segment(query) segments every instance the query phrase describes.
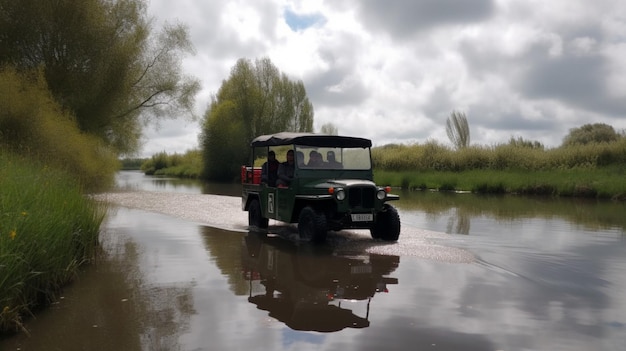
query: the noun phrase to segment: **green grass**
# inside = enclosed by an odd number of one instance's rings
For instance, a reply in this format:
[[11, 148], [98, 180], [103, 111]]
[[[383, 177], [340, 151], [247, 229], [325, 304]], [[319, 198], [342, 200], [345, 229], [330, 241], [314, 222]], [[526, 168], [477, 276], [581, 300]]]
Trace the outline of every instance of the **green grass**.
[[99, 229], [106, 210], [100, 205], [84, 196], [76, 180], [64, 173], [0, 151], [0, 334], [13, 332], [22, 329], [22, 319], [37, 309], [55, 300], [62, 286], [68, 283], [76, 276], [79, 266], [93, 259], [97, 245]]
[[519, 171], [472, 170], [459, 172], [443, 171], [389, 171], [379, 170], [375, 171], [375, 177], [376, 183], [406, 189], [434, 189], [444, 191], [469, 191], [477, 193], [510, 193], [542, 195], [626, 199], [626, 167], [613, 167], [590, 168], [541, 171]]

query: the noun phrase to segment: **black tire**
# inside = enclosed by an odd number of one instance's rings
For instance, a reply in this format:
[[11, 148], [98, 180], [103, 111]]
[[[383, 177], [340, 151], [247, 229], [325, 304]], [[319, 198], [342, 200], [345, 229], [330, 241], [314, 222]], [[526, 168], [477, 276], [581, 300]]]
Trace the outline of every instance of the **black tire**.
[[268, 227], [269, 222], [268, 218], [263, 217], [259, 201], [256, 198], [251, 200], [248, 209], [248, 216], [249, 226], [253, 226], [258, 228], [265, 229]]
[[378, 213], [376, 217], [376, 221], [370, 230], [372, 238], [377, 239], [381, 239], [387, 241], [397, 241], [399, 237], [401, 228], [399, 215], [396, 209], [392, 205], [385, 204], [381, 212]]
[[307, 206], [302, 209], [299, 216], [298, 227], [300, 238], [302, 240], [308, 240], [317, 243], [321, 243], [325, 241], [328, 229], [327, 228], [326, 218], [323, 214], [319, 214], [310, 207]]

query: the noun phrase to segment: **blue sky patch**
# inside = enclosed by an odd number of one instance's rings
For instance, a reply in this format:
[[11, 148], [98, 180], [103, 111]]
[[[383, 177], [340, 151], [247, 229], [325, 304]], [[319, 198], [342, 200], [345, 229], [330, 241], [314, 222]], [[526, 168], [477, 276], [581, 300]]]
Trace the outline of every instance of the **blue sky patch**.
[[289, 328], [284, 328], [281, 330], [282, 338], [282, 345], [286, 348], [291, 348], [291, 346], [297, 343], [320, 345], [326, 340], [326, 336], [321, 334], [316, 333], [299, 331], [293, 330]]
[[297, 31], [304, 30], [318, 23], [324, 22], [325, 18], [320, 14], [298, 14], [288, 9], [284, 13], [285, 19], [288, 25], [293, 31]]

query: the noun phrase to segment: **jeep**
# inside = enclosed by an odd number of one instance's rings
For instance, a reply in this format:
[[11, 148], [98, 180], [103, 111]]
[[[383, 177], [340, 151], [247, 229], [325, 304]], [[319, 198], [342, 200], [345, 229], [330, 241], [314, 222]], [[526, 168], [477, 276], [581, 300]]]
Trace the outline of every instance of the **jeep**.
[[[270, 219], [288, 223], [297, 223], [300, 239], [320, 243], [325, 242], [328, 230], [338, 231], [344, 229], [369, 229], [372, 238], [388, 241], [397, 241], [400, 233], [400, 220], [397, 210], [387, 202], [394, 200], [399, 200], [399, 196], [390, 194], [391, 188], [376, 185], [373, 180], [371, 156], [371, 141], [365, 138], [320, 134], [283, 132], [270, 135], [263, 135], [256, 138], [250, 144], [251, 150], [249, 164], [241, 166], [242, 192], [242, 210], [248, 211], [248, 220], [251, 227], [266, 229]], [[293, 164], [293, 176], [287, 184], [279, 181], [278, 185], [263, 179], [262, 168], [271, 150], [276, 156], [277, 160], [285, 162], [287, 153], [291, 152], [295, 157]]]

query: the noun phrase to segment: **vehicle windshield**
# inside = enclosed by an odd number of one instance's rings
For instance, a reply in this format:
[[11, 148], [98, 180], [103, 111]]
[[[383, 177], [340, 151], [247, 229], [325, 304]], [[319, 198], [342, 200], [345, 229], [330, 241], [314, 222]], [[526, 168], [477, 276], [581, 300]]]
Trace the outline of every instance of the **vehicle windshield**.
[[295, 145], [296, 155], [296, 161], [299, 169], [332, 169], [355, 170], [367, 170], [371, 169], [370, 148], [352, 148], [330, 147], [321, 147], [301, 146]]

